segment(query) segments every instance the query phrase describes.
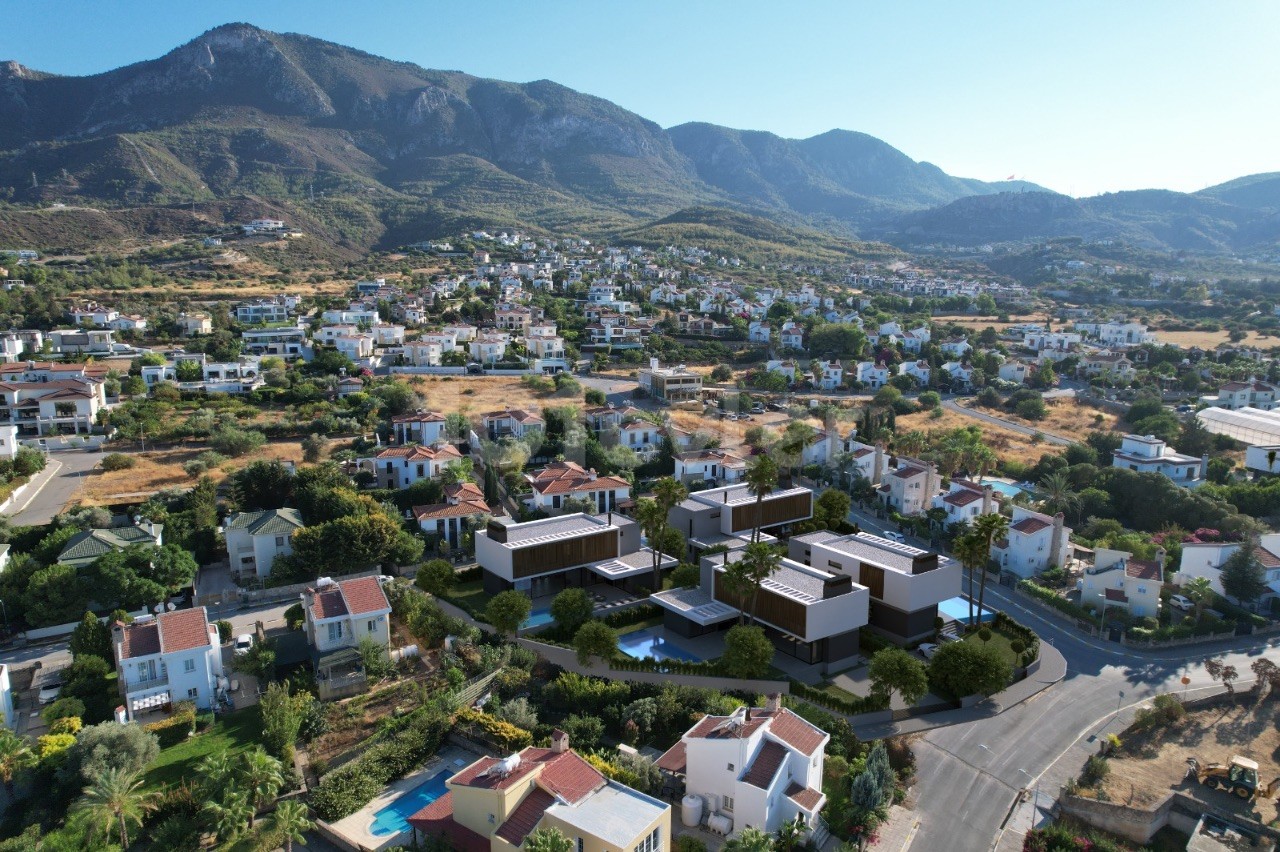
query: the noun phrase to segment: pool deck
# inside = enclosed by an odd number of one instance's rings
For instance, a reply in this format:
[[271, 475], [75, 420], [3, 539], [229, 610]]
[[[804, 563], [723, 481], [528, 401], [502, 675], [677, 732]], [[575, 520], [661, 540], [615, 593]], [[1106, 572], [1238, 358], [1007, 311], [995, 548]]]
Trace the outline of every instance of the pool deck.
[[443, 749], [420, 769], [389, 785], [377, 796], [359, 811], [329, 825], [332, 830], [349, 841], [355, 848], [373, 850], [377, 852], [397, 846], [407, 846], [412, 840], [412, 830], [384, 836], [373, 835], [370, 830], [376, 812], [389, 805], [401, 795], [415, 788], [440, 772], [452, 775], [475, 760], [475, 755], [458, 748], [450, 746]]

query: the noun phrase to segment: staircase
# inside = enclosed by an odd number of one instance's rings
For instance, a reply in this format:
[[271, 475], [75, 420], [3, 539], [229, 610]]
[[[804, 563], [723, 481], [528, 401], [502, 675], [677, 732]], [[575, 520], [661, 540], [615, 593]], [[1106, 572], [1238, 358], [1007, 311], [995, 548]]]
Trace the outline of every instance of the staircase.
[[821, 850], [831, 837], [830, 832], [824, 820], [819, 816], [816, 825], [812, 831], [810, 839], [812, 847]]

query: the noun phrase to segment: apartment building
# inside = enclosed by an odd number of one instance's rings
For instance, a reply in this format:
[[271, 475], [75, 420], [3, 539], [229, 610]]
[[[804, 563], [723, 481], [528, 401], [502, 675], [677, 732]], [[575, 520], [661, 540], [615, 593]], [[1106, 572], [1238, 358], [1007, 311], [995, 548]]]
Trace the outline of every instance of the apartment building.
[[648, 367], [640, 370], [638, 374], [638, 382], [640, 387], [655, 399], [669, 403], [696, 401], [701, 398], [702, 376], [689, 371], [682, 365], [675, 367], [660, 367], [658, 359], [652, 358]]
[[668, 512], [668, 523], [685, 536], [693, 553], [753, 532], [758, 517], [762, 531], [785, 531], [790, 525], [811, 519], [813, 509], [813, 492], [803, 487], [780, 486], [760, 500], [744, 485], [730, 485], [692, 493]]

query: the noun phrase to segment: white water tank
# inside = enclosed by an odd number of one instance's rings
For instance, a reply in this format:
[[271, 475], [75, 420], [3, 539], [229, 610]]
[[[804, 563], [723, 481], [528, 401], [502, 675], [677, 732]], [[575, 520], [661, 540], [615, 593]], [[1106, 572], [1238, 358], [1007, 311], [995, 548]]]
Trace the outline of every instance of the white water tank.
[[728, 816], [721, 814], [712, 814], [708, 819], [708, 828], [714, 833], [726, 836], [732, 832], [733, 828], [733, 820]]
[[681, 822], [686, 827], [695, 827], [700, 826], [703, 808], [703, 801], [700, 796], [692, 794], [687, 794], [682, 798]]

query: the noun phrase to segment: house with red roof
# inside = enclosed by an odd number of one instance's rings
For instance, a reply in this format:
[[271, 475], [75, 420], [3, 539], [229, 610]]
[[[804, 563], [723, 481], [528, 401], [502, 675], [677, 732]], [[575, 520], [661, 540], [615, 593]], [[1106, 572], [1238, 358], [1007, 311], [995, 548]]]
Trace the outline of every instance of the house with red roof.
[[570, 501], [588, 501], [591, 505], [591, 511], [602, 513], [615, 510], [618, 503], [630, 497], [630, 483], [618, 476], [599, 476], [594, 469], [586, 469], [574, 462], [568, 461], [554, 461], [546, 467], [524, 477], [531, 487], [531, 495], [526, 502], [530, 509], [541, 510], [550, 514], [559, 514]]
[[[1178, 571], [1172, 581], [1181, 587], [1197, 577], [1207, 578], [1214, 591], [1220, 595], [1225, 595], [1221, 582], [1221, 570], [1231, 556], [1243, 546], [1241, 542], [1189, 542], [1182, 545], [1183, 552]], [[1262, 571], [1267, 588], [1255, 603], [1259, 611], [1268, 612], [1273, 600], [1280, 596], [1280, 533], [1268, 533], [1259, 537], [1253, 553], [1255, 561]]]
[[376, 477], [376, 487], [401, 489], [406, 488], [423, 479], [438, 477], [444, 468], [451, 463], [461, 461], [463, 454], [453, 445], [442, 441], [429, 446], [414, 444], [386, 447], [372, 456], [357, 459], [357, 469], [370, 472]]
[[557, 729], [552, 736], [550, 749], [530, 747], [504, 758], [482, 757], [446, 780], [446, 793], [407, 819], [416, 840], [428, 838], [442, 839], [461, 852], [515, 852], [535, 830], [553, 828], [572, 841], [577, 852], [660, 852], [671, 848], [671, 805], [609, 779], [569, 748], [569, 736]]
[[492, 514], [492, 510], [485, 500], [480, 487], [471, 482], [462, 482], [445, 486], [445, 503], [415, 506], [411, 510], [419, 526], [426, 534], [448, 542], [454, 548], [461, 546], [462, 535], [467, 528], [483, 525], [485, 517]]
[[130, 722], [138, 715], [152, 711], [165, 710], [180, 701], [193, 701], [200, 710], [214, 707], [223, 669], [221, 647], [216, 625], [210, 624], [204, 606], [138, 617], [130, 624], [115, 623], [112, 630], [119, 689], [124, 700], [123, 711]]
[[1163, 576], [1163, 569], [1166, 553], [1163, 548], [1157, 548], [1155, 560], [1135, 559], [1131, 553], [1098, 547], [1095, 551], [1093, 566], [1086, 569], [1081, 581], [1081, 605], [1125, 609], [1134, 617], [1158, 617]]
[[1071, 528], [1065, 526], [1063, 513], [1052, 516], [1014, 505], [1008, 531], [1004, 539], [993, 543], [991, 556], [999, 565], [1002, 571], [1008, 571], [1023, 579], [1032, 578], [1053, 567], [1065, 567], [1071, 553]]
[[362, 657], [358, 649], [362, 640], [371, 639], [389, 652], [391, 607], [377, 574], [336, 580], [326, 577], [319, 578], [314, 586], [306, 589], [301, 596], [304, 618], [303, 627], [315, 666], [319, 699], [328, 700], [363, 693], [367, 683]]
[[971, 523], [981, 515], [998, 512], [999, 508], [990, 485], [982, 485], [963, 479], [952, 479], [946, 492], [935, 496], [932, 502], [933, 508], [941, 509], [946, 512], [945, 524]]
[[702, 823], [722, 834], [732, 834], [750, 826], [773, 834], [786, 822], [799, 822], [812, 836], [819, 826], [819, 814], [826, 802], [822, 789], [825, 749], [831, 735], [782, 706], [777, 694], [767, 697], [765, 708], [740, 707], [730, 716], [705, 716], [693, 725], [656, 763], [663, 772], [684, 779], [686, 793], [702, 798]]

